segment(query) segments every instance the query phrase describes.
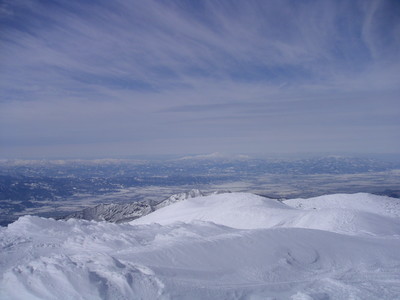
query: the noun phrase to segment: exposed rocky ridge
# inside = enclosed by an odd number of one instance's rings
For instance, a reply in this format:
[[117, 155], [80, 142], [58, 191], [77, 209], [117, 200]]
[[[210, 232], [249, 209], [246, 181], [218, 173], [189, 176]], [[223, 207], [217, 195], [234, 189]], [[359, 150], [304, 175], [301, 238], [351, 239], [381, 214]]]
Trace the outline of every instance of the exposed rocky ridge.
[[[161, 201], [156, 201], [146, 200], [125, 204], [100, 204], [96, 206], [87, 208], [81, 211], [71, 214], [63, 219], [72, 219], [70, 218], [99, 221], [105, 221], [119, 223], [128, 222], [148, 214], [156, 210], [172, 204], [178, 202], [191, 198], [205, 196], [206, 194], [197, 189], [193, 189], [186, 192], [175, 194]], [[211, 193], [213, 194], [226, 193], [230, 191], [218, 191]]]

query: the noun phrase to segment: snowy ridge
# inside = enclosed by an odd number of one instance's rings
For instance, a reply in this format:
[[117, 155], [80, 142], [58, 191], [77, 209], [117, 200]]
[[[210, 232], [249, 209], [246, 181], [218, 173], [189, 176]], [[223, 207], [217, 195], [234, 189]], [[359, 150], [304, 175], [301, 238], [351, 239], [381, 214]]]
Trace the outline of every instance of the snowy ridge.
[[326, 196], [310, 199], [296, 199], [283, 202], [245, 193], [232, 193], [197, 197], [177, 202], [128, 223], [120, 224], [79, 220], [57, 221], [50, 219], [26, 216], [0, 230], [0, 299], [293, 299], [397, 299], [400, 294], [400, 223], [397, 217], [400, 200], [391, 198], [364, 194]]
[[188, 192], [180, 193], [172, 195], [168, 198], [155, 205], [155, 210], [159, 209], [160, 208], [168, 206], [174, 203], [182, 201], [187, 199], [204, 196], [205, 194], [200, 191], [201, 190], [195, 189], [193, 189], [189, 191]]
[[78, 212], [69, 215], [64, 219], [69, 219], [73, 218], [78, 219], [100, 221], [106, 221], [118, 223], [130, 221], [140, 217], [148, 214], [155, 210], [149, 201], [140, 201], [136, 202], [127, 204], [99, 204], [94, 207], [90, 207]]
[[138, 218], [148, 214], [160, 208], [173, 204], [173, 203], [196, 197], [205, 196], [199, 189], [193, 189], [189, 191], [172, 195], [167, 199], [157, 202], [144, 200], [126, 204], [100, 204], [96, 206], [87, 208], [81, 211], [69, 215], [64, 219], [72, 219], [70, 218], [99, 221], [107, 221], [117, 223], [127, 222]]
[[393, 217], [400, 217], [400, 201], [386, 196], [381, 196], [365, 193], [358, 193], [354, 194], [341, 194], [327, 195], [305, 199], [295, 199], [285, 200], [284, 203], [292, 207], [306, 209], [333, 209], [337, 208], [363, 211]]

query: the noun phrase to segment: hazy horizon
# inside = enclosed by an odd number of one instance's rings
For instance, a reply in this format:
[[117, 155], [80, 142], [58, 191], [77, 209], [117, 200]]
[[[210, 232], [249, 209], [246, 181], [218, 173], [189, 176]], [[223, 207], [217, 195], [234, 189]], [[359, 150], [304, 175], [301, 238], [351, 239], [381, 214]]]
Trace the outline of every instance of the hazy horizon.
[[253, 159], [286, 159], [291, 160], [312, 158], [335, 157], [362, 158], [369, 158], [392, 161], [400, 161], [400, 153], [378, 153], [366, 152], [362, 153], [348, 152], [299, 152], [287, 153], [283, 152], [269, 153], [228, 153], [214, 152], [212, 153], [203, 153], [159, 154], [147, 154], [125, 155], [93, 156], [47, 156], [7, 157], [0, 157], [0, 162], [13, 161], [55, 161], [59, 160], [72, 161], [77, 160], [75, 161], [108, 160], [143, 160], [152, 161], [173, 160], [189, 158], [220, 159], [242, 159], [246, 158]]

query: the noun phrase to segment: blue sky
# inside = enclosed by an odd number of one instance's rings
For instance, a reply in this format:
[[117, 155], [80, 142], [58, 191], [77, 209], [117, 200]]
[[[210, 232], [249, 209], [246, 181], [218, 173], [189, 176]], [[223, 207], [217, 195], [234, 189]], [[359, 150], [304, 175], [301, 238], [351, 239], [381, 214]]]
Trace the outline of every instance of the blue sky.
[[151, 1], [116, 0], [112, 1], [60, 1], [2, 0], [0, 7], [0, 158], [105, 157], [147, 154], [228, 153], [363, 152], [400, 153], [400, 1], [367, 1]]

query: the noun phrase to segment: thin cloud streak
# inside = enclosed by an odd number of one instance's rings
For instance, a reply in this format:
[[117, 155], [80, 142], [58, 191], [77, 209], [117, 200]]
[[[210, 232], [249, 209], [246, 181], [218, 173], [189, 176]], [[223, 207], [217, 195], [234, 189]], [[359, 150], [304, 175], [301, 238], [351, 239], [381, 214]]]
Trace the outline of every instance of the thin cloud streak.
[[[400, 130], [396, 116], [400, 116], [400, 106], [396, 100], [400, 94], [400, 5], [393, 1], [250, 1], [242, 2], [220, 1], [99, 1], [5, 1], [0, 11], [0, 61], [1, 65], [0, 86], [3, 95], [0, 99], [0, 155], [12, 156], [15, 148], [19, 147], [21, 155], [30, 155], [29, 146], [45, 151], [45, 145], [62, 152], [63, 144], [83, 145], [88, 140], [92, 145], [109, 143], [110, 155], [127, 155], [151, 150], [153, 154], [165, 151], [157, 141], [163, 140], [172, 145], [164, 148], [173, 149], [173, 143], [183, 143], [208, 136], [213, 141], [206, 152], [222, 151], [232, 135], [250, 146], [235, 146], [232, 152], [262, 152], [271, 143], [286, 145], [279, 136], [296, 140], [291, 147], [294, 152], [309, 147], [317, 150], [338, 144], [327, 132], [336, 132], [339, 127], [359, 142], [348, 146], [342, 141], [343, 151], [364, 150], [368, 144], [371, 151], [398, 152], [400, 147], [394, 128]], [[370, 128], [370, 121], [376, 125], [370, 132], [384, 145], [372, 146], [366, 134], [359, 140], [360, 132], [354, 125]], [[305, 138], [303, 143], [294, 127], [311, 123], [314, 141]], [[250, 144], [248, 138], [252, 130], [258, 134], [266, 129], [275, 131], [257, 144], [256, 136]], [[184, 150], [194, 153], [201, 151], [195, 145]], [[33, 155], [41, 155], [38, 150]]]

